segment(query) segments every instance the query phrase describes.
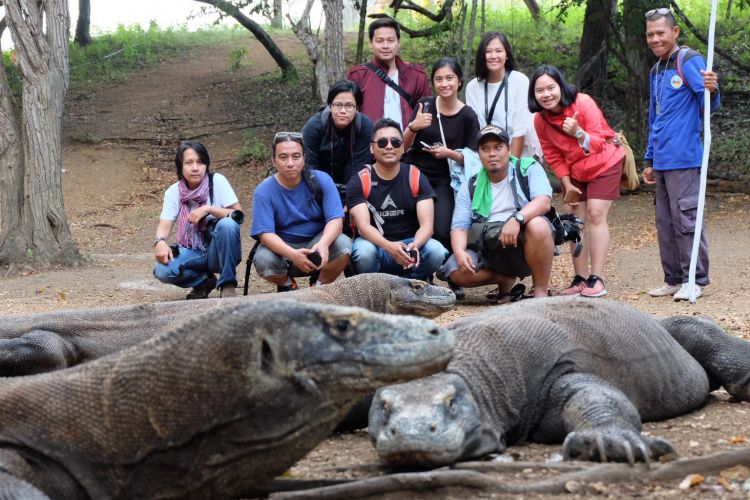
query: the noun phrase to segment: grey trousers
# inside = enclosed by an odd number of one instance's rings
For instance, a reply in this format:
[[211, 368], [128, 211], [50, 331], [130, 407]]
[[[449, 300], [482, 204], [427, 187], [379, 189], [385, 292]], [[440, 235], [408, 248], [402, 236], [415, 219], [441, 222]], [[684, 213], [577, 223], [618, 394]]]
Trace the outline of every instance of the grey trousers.
[[[656, 208], [656, 225], [661, 261], [664, 274], [664, 282], [670, 285], [677, 285], [688, 282], [690, 260], [696, 223], [700, 178], [700, 168], [690, 168], [662, 171], [654, 171], [656, 186], [655, 204]], [[705, 222], [700, 240], [695, 279], [695, 283], [702, 286], [709, 284], [709, 262], [705, 226]]]

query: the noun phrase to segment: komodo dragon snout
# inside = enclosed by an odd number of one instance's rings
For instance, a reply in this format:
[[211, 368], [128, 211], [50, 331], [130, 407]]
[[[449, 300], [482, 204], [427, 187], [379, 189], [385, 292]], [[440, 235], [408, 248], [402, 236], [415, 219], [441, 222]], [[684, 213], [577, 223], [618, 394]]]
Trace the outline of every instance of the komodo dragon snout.
[[391, 465], [407, 465], [438, 466], [454, 463], [460, 459], [479, 457], [488, 453], [503, 451], [505, 447], [495, 432], [481, 420], [480, 410], [470, 390], [461, 378], [449, 373], [441, 373], [430, 377], [403, 384], [382, 388], [375, 394], [369, 414], [369, 427], [370, 437], [382, 461]]

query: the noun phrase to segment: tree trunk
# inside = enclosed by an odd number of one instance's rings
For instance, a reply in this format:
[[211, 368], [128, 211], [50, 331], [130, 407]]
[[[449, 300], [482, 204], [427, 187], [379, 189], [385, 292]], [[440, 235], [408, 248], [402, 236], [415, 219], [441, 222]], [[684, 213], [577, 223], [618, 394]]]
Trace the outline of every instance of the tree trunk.
[[478, 5], [478, 0], [472, 0], [471, 13], [469, 24], [469, 29], [467, 37], [466, 48], [463, 66], [463, 70], [466, 75], [470, 74], [470, 64], [473, 47], [473, 43], [475, 35], [477, 11]]
[[326, 63], [326, 82], [325, 89], [321, 89], [321, 97], [325, 97], [328, 92], [328, 87], [345, 76], [344, 71], [343, 20], [343, 0], [323, 0], [322, 2], [325, 19], [325, 35], [324, 44]]
[[644, 111], [648, 110], [649, 92], [649, 84], [648, 80], [651, 56], [646, 41], [644, 12], [661, 5], [642, 0], [623, 0], [624, 57], [628, 70], [628, 83], [625, 98], [625, 112], [626, 128], [630, 134], [629, 143], [634, 149], [643, 150], [647, 139], [648, 115]]
[[90, 4], [90, 0], [79, 0], [79, 13], [76, 27], [76, 31], [74, 41], [80, 46], [84, 46], [89, 45], [92, 41], [90, 34], [90, 13], [91, 9]]
[[355, 65], [364, 62], [364, 40], [366, 28], [367, 12], [367, 0], [360, 0], [360, 14], [356, 54], [354, 63]]
[[283, 79], [288, 80], [297, 78], [297, 72], [294, 66], [261, 26], [241, 12], [238, 7], [225, 0], [195, 0], [195, 1], [211, 5], [237, 20], [242, 26], [249, 30], [266, 49], [281, 69]]
[[617, 0], [588, 0], [586, 6], [583, 29], [580, 44], [577, 82], [582, 91], [599, 97], [603, 96], [607, 80], [607, 66], [609, 54], [610, 26], [617, 4]]
[[524, 0], [524, 2], [529, 10], [535, 22], [539, 20], [539, 16], [540, 8], [536, 0]]
[[282, 0], [273, 0], [273, 9], [271, 22], [271, 26], [276, 29], [283, 29], [283, 19]]
[[19, 124], [5, 77], [1, 78], [2, 94], [0, 117], [3, 133], [0, 137], [0, 181], [2, 200], [0, 218], [0, 262], [13, 265], [28, 262], [40, 266], [56, 264], [70, 265], [78, 263], [80, 257], [72, 241], [63, 206], [61, 178], [61, 129], [64, 99], [68, 84], [68, 46], [69, 18], [67, 0], [42, 3], [41, 10], [34, 7], [35, 3], [9, 2], [6, 6], [8, 28], [15, 45], [22, 82], [22, 103]]

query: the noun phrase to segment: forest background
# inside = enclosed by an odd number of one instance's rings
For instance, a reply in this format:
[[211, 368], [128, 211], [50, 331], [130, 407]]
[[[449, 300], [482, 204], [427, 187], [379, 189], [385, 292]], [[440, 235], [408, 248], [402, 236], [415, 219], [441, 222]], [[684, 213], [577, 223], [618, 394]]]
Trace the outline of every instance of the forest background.
[[[369, 5], [352, 0], [309, 0], [303, 5], [281, 0], [184, 0], [199, 7], [192, 15], [217, 21], [234, 18], [238, 27], [189, 32], [184, 28], [121, 26], [114, 32], [92, 37], [89, 29], [91, 9], [107, 9], [105, 1], [78, 0], [78, 19], [69, 19], [66, 1], [37, 2], [38, 11], [20, 12], [14, 23], [11, 7], [0, 23], [0, 32], [10, 30], [16, 48], [4, 51], [5, 78], [1, 79], [0, 144], [0, 263], [12, 266], [21, 263], [37, 266], [78, 263], [81, 258], [70, 237], [60, 190], [62, 101], [69, 91], [81, 98], [110, 83], [127, 79], [132, 72], [187, 52], [192, 48], [251, 35], [261, 42], [280, 69], [265, 76], [266, 86], [280, 86], [299, 96], [293, 113], [278, 114], [261, 93], [254, 111], [266, 117], [267, 128], [248, 127], [240, 154], [242, 161], [266, 163], [268, 136], [277, 129], [297, 130], [316, 109], [331, 82], [344, 77], [347, 67], [370, 58], [365, 27], [373, 18], [391, 16], [402, 25], [402, 56], [429, 67], [442, 55], [454, 55], [463, 63], [466, 81], [473, 77], [474, 51], [484, 31], [501, 30], [509, 37], [521, 70], [528, 74], [541, 63], [554, 63], [584, 91], [596, 97], [613, 128], [625, 130], [639, 159], [647, 136], [648, 71], [654, 61], [646, 46], [644, 11], [666, 5], [674, 11], [683, 30], [681, 42], [705, 54], [710, 4], [701, 1], [663, 2], [636, 0], [562, 0], [554, 2], [488, 2], [484, 0], [446, 0], [440, 3], [405, 0]], [[750, 146], [750, 116], [748, 78], [750, 71], [750, 3], [746, 0], [720, 0], [714, 68], [721, 77], [722, 107], [713, 117], [710, 180], [725, 190], [750, 192], [750, 167], [746, 159]], [[274, 42], [290, 29], [304, 46], [310, 64], [295, 62]], [[247, 49], [240, 47], [226, 54], [228, 72], [253, 62]], [[343, 12], [354, 12], [359, 22], [354, 31], [344, 31]], [[322, 21], [314, 21], [310, 13], [317, 8], [323, 12]], [[72, 137], [76, 141], [91, 141], [93, 137]]]

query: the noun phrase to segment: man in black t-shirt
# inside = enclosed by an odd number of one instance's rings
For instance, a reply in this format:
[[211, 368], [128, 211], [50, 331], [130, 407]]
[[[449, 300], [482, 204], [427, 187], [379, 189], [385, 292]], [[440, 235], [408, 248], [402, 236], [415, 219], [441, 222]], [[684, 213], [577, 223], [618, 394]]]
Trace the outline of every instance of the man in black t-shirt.
[[403, 152], [403, 139], [399, 124], [389, 119], [381, 119], [374, 125], [370, 148], [376, 162], [365, 172], [352, 176], [347, 187], [347, 207], [359, 233], [353, 244], [351, 260], [356, 273], [381, 272], [425, 280], [439, 268], [447, 255], [447, 250], [437, 241], [432, 239], [434, 215], [434, 192], [428, 180], [415, 168], [400, 162]]

